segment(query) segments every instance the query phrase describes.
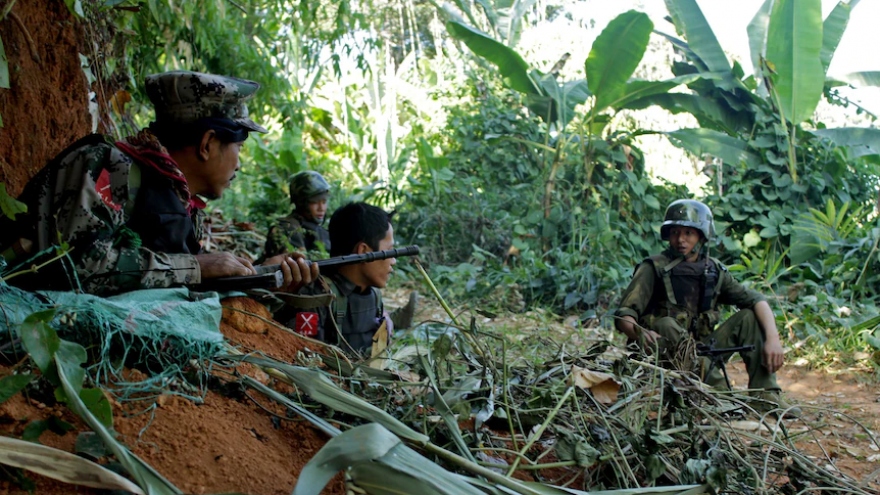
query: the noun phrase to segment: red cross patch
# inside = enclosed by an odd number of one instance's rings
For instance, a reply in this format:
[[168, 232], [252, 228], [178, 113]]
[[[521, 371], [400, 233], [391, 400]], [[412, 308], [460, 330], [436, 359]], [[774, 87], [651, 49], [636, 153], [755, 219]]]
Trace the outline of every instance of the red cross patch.
[[318, 313], [312, 312], [301, 312], [296, 314], [294, 331], [303, 335], [311, 337], [318, 335]]

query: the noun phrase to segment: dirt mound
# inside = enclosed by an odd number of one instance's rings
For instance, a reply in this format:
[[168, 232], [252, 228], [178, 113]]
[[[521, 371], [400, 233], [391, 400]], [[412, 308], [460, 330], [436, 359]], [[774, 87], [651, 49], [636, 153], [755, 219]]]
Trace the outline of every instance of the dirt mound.
[[[302, 419], [290, 419], [284, 408], [253, 392], [247, 393], [234, 385], [213, 386], [201, 404], [176, 396], [161, 396], [151, 407], [149, 402], [114, 403], [114, 427], [123, 443], [166, 478], [186, 493], [244, 493], [252, 495], [286, 495], [292, 492], [302, 468], [329, 439]], [[76, 428], [62, 436], [47, 430], [40, 436], [41, 443], [73, 453], [78, 431], [91, 431], [64, 405], [47, 405], [19, 394], [0, 406], [0, 434], [21, 437], [27, 425], [36, 420], [58, 417]], [[242, 311], [225, 309], [221, 328], [228, 340], [245, 352], [256, 351], [287, 360], [305, 347], [301, 339]], [[36, 481], [38, 494], [98, 493], [97, 491], [60, 483], [29, 473], [28, 477]], [[264, 307], [246, 297], [223, 301], [224, 307], [250, 311], [262, 317], [269, 317]], [[248, 374], [264, 382], [271, 382], [268, 376], [245, 364], [233, 370], [215, 372], [215, 376], [233, 379], [232, 373]], [[325, 489], [324, 493], [345, 493], [341, 475]], [[0, 483], [1, 493], [28, 493], [8, 481]], [[129, 378], [135, 381], [145, 376], [134, 370]], [[285, 385], [272, 383], [282, 392], [290, 391]], [[8, 374], [8, 370], [0, 370], [0, 375]]]
[[5, 22], [0, 22], [0, 34], [8, 60], [10, 79], [10, 89], [0, 89], [0, 116], [4, 125], [0, 130], [0, 183], [6, 183], [8, 192], [15, 197], [19, 194], [27, 181], [55, 155], [78, 138], [89, 133], [91, 129], [91, 118], [89, 113], [87, 80], [81, 68], [77, 53], [87, 53], [83, 48], [82, 24], [74, 18], [62, 1], [38, 0], [29, 2], [16, 2]]

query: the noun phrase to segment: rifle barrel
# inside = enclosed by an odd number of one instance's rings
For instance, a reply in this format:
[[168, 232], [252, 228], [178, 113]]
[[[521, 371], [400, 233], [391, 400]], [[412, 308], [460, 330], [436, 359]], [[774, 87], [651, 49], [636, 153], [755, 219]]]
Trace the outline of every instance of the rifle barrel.
[[[200, 291], [221, 291], [244, 290], [257, 288], [272, 289], [283, 286], [283, 277], [280, 264], [275, 265], [260, 265], [255, 267], [257, 274], [248, 276], [222, 277], [206, 280], [198, 284], [189, 287], [193, 290]], [[395, 249], [376, 251], [360, 254], [352, 254], [314, 261], [306, 260], [307, 264], [315, 263], [320, 267], [327, 268], [360, 263], [364, 263], [398, 257], [413, 256], [419, 254], [420, 250], [419, 246], [413, 245]]]

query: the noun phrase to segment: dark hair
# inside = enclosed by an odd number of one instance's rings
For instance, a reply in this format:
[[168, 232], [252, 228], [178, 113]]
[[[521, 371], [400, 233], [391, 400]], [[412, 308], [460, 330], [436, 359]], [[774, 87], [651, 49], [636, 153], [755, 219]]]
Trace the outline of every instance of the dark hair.
[[353, 202], [345, 205], [335, 211], [332, 216], [328, 227], [331, 247], [330, 256], [338, 256], [352, 254], [358, 243], [364, 242], [374, 251], [379, 250], [379, 242], [387, 235], [393, 214], [363, 202]]
[[205, 133], [211, 130], [215, 131], [217, 137], [221, 143], [226, 144], [245, 141], [248, 136], [248, 130], [230, 119], [222, 118], [204, 118], [195, 122], [189, 123], [182, 123], [163, 121], [153, 121], [149, 127], [151, 131], [168, 150], [180, 150], [189, 146], [195, 146], [199, 145]]

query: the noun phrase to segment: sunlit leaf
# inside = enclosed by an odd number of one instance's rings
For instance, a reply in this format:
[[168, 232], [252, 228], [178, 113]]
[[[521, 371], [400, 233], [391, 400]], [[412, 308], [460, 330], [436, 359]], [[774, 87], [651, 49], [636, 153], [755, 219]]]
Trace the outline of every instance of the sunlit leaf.
[[824, 73], [827, 73], [829, 67], [835, 52], [846, 29], [852, 9], [858, 4], [859, 0], [849, 0], [847, 1], [840, 1], [826, 18], [823, 23], [823, 34], [821, 54], [821, 61]]
[[842, 128], [823, 129], [811, 131], [814, 135], [828, 139], [838, 146], [849, 148], [854, 158], [863, 156], [880, 154], [880, 129], [865, 127], [840, 127]]
[[730, 73], [731, 66], [721, 46], [698, 5], [696, 0], [666, 0], [666, 6], [671, 15], [676, 26], [683, 34], [689, 47], [705, 64], [708, 71], [726, 74]]
[[633, 73], [644, 55], [653, 26], [653, 24], [646, 14], [632, 10], [618, 16], [610, 22], [593, 43], [590, 53], [585, 63], [585, 68], [589, 90], [596, 98], [594, 112], [600, 111], [619, 99], [626, 89], [626, 83]]
[[474, 52], [497, 66], [504, 81], [508, 86], [517, 91], [528, 94], [541, 94], [541, 91], [529, 75], [529, 67], [517, 52], [476, 29], [455, 21], [449, 21], [446, 25], [448, 31], [453, 37], [462, 41]]
[[825, 75], [820, 58], [822, 47], [822, 29], [821, 0], [776, 0], [773, 5], [768, 30], [768, 36], [765, 59], [774, 67], [775, 75], [771, 76], [782, 114], [791, 124], [797, 124], [812, 116], [823, 91]]
[[840, 78], [845, 82], [851, 84], [857, 87], [873, 86], [874, 87], [880, 86], [880, 71], [863, 71], [861, 72], [855, 72], [847, 74]]
[[747, 26], [751, 59], [755, 74], [762, 74], [762, 70], [761, 59], [766, 52], [767, 33], [773, 0], [765, 0], [755, 15]]
[[672, 143], [698, 156], [707, 154], [718, 157], [730, 164], [744, 162], [750, 166], [758, 166], [762, 160], [748, 149], [748, 144], [741, 140], [719, 132], [708, 129], [694, 128], [696, 129], [682, 129], [666, 133]]

